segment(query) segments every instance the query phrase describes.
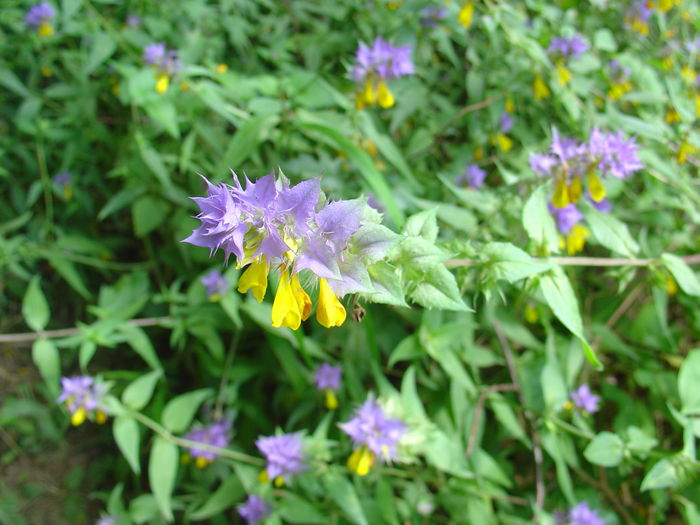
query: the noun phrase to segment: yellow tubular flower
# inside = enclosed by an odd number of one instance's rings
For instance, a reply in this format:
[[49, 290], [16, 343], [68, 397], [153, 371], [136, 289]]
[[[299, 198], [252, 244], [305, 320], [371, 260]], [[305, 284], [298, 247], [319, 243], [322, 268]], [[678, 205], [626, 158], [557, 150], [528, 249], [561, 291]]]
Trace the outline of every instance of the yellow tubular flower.
[[515, 106], [513, 101], [511, 97], [509, 95], [506, 99], [505, 106], [505, 111], [511, 113], [515, 110]]
[[239, 279], [237, 288], [240, 293], [245, 293], [251, 288], [254, 296], [258, 302], [262, 302], [266, 292], [268, 279], [268, 273], [269, 269], [265, 257], [261, 256], [259, 259], [251, 263], [243, 273]]
[[374, 453], [367, 448], [367, 446], [362, 446], [354, 451], [348, 459], [347, 465], [350, 470], [361, 476], [367, 475], [374, 464]]
[[571, 72], [567, 69], [563, 63], [558, 63], [556, 66], [557, 73], [557, 77], [560, 85], [565, 86], [569, 83], [572, 77]]
[[338, 401], [336, 396], [333, 390], [329, 388], [324, 390], [325, 396], [325, 405], [327, 409], [331, 410], [335, 410], [338, 406]]
[[693, 68], [692, 69], [689, 65], [685, 65], [682, 69], [681, 74], [682, 78], [687, 82], [692, 83], [694, 83], [697, 75]]
[[43, 23], [37, 28], [37, 32], [40, 37], [47, 37], [53, 35], [54, 33], [53, 27], [49, 24], [47, 23]]
[[537, 74], [532, 86], [536, 101], [537, 100], [548, 98], [551, 96], [551, 92], [545, 83], [541, 75]]
[[346, 313], [345, 309], [333, 292], [327, 282], [325, 278], [319, 278], [319, 293], [318, 304], [316, 314], [316, 318], [321, 325], [328, 328], [342, 325], [346, 317]]
[[687, 160], [687, 155], [696, 153], [697, 148], [691, 144], [685, 141], [683, 141], [679, 146], [677, 153], [676, 159], [679, 164], [684, 164]]
[[592, 199], [596, 202], [601, 202], [605, 197], [606, 191], [604, 186], [600, 180], [592, 170], [588, 175], [588, 189]]
[[71, 419], [71, 424], [74, 426], [78, 426], [84, 422], [87, 416], [87, 413], [84, 407], [80, 406], [77, 411], [72, 414]]
[[458, 14], [458, 21], [464, 28], [468, 28], [471, 24], [473, 19], [474, 7], [474, 2], [469, 1], [463, 4]]
[[483, 159], [484, 155], [484, 152], [483, 147], [479, 146], [474, 151], [473, 156], [474, 160], [479, 160]]
[[647, 23], [637, 18], [632, 21], [632, 29], [636, 31], [643, 36], [648, 36], [649, 28]]
[[364, 90], [363, 91], [362, 96], [364, 104], [369, 106], [373, 105], [375, 100], [374, 95], [373, 82], [371, 78], [368, 78], [366, 81]]
[[298, 274], [294, 274], [291, 279], [291, 288], [303, 321], [306, 321], [310, 316], [312, 305], [311, 299], [300, 284]]
[[673, 296], [677, 294], [678, 290], [678, 286], [675, 280], [672, 276], [668, 276], [666, 277], [665, 288], [668, 295]]
[[273, 482], [275, 487], [279, 488], [283, 486], [284, 484], [284, 478], [281, 476], [277, 476], [274, 480]]
[[266, 469], [265, 469], [261, 471], [258, 476], [258, 480], [262, 483], [268, 483], [269, 481], [269, 477]]
[[376, 93], [377, 98], [377, 102], [381, 107], [386, 108], [392, 107], [395, 103], [395, 100], [391, 92], [383, 80], [379, 84]]
[[669, 70], [672, 69], [673, 65], [673, 57], [669, 56], [662, 60], [662, 66], [665, 70]]
[[223, 63], [221, 63], [217, 65], [215, 69], [217, 73], [224, 73], [228, 71], [228, 65]]
[[674, 109], [676, 108], [669, 108], [666, 113], [665, 117], [665, 121], [670, 124], [677, 123], [681, 121], [681, 119], [680, 114]]
[[52, 76], [53, 75], [53, 71], [49, 67], [45, 66], [41, 66], [41, 72], [44, 77], [48, 78]]
[[301, 312], [292, 288], [291, 281], [289, 277], [288, 270], [284, 270], [280, 276], [280, 280], [273, 304], [272, 309], [272, 327], [288, 327], [294, 330], [299, 328], [301, 321]]
[[498, 145], [502, 152], [507, 152], [511, 150], [513, 145], [513, 141], [507, 135], [503, 134], [499, 134], [497, 137], [497, 141]]
[[553, 206], [557, 208], [564, 208], [570, 203], [569, 196], [568, 187], [565, 178], [560, 178], [557, 182], [555, 188], [554, 194], [551, 201]]
[[198, 457], [195, 462], [195, 463], [198, 468], [202, 469], [208, 466], [209, 462], [206, 458], [202, 457]]
[[159, 94], [163, 94], [168, 91], [170, 81], [169, 76], [165, 73], [158, 73], [156, 76], [156, 82], [155, 89]]
[[573, 255], [583, 250], [585, 243], [585, 239], [591, 234], [586, 227], [576, 224], [571, 229], [566, 238], [566, 247], [568, 255]]
[[104, 424], [107, 420], [107, 415], [103, 412], [100, 410], [96, 410], [95, 415], [95, 420], [97, 424]]
[[576, 204], [580, 198], [582, 194], [582, 185], [579, 177], [577, 177], [568, 185], [568, 195], [570, 202]]

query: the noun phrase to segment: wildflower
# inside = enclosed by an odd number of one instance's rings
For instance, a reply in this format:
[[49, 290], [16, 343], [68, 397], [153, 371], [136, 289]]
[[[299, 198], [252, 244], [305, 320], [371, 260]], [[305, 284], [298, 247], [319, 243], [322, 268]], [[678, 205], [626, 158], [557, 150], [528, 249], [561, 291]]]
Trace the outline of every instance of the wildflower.
[[128, 14], [125, 23], [126, 26], [132, 28], [137, 28], [141, 26], [142, 22], [141, 18], [137, 15], [132, 13]]
[[598, 516], [597, 512], [589, 507], [585, 501], [570, 509], [569, 512], [564, 516], [563, 525], [605, 525], [605, 521], [600, 517]]
[[548, 98], [552, 95], [550, 91], [540, 74], [536, 74], [532, 87], [536, 100], [539, 100]]
[[353, 69], [352, 75], [359, 88], [356, 97], [356, 105], [358, 109], [377, 104], [384, 108], [392, 107], [395, 102], [394, 97], [385, 82], [397, 77], [414, 73], [414, 66], [411, 56], [411, 46], [394, 46], [378, 36], [370, 48], [361, 42], [356, 53], [356, 64]]
[[513, 140], [503, 133], [500, 133], [494, 137], [493, 140], [494, 145], [498, 146], [501, 151], [505, 153], [511, 150], [513, 146]]
[[42, 2], [29, 8], [25, 16], [25, 23], [30, 27], [36, 30], [38, 35], [41, 37], [46, 37], [51, 36], [54, 32], [52, 21], [56, 14], [55, 10], [48, 2]]
[[433, 28], [437, 26], [439, 22], [445, 18], [447, 11], [445, 8], [436, 6], [429, 6], [424, 8], [421, 12], [421, 16], [420, 23], [427, 27]]
[[676, 109], [672, 107], [669, 107], [666, 112], [664, 119], [668, 124], [672, 124], [677, 123], [681, 121], [681, 119], [680, 115]]
[[669, 11], [673, 7], [680, 4], [681, 0], [659, 0], [658, 3], [658, 10], [661, 12], [665, 12]]
[[300, 473], [306, 470], [306, 458], [302, 449], [303, 445], [302, 440], [299, 434], [285, 434], [277, 436], [263, 437], [258, 438], [255, 443], [258, 448], [266, 457], [267, 463], [266, 468], [261, 474], [261, 481], [273, 480], [276, 487], [282, 486], [289, 476]]
[[514, 121], [513, 117], [506, 110], [501, 116], [499, 122], [499, 126], [502, 133], [508, 133], [512, 128]]
[[475, 6], [473, 1], [466, 1], [462, 6], [458, 14], [458, 21], [465, 29], [469, 27], [472, 23], [474, 10]]
[[608, 96], [611, 100], [617, 100], [632, 90], [632, 85], [629, 79], [630, 73], [630, 69], [620, 65], [617, 60], [611, 60], [610, 65], [611, 81]]
[[653, 11], [646, 0], [639, 0], [634, 2], [628, 11], [624, 21], [631, 27], [631, 29], [646, 37], [649, 33], [649, 27], [648, 23]]
[[351, 470], [361, 476], [366, 475], [375, 463], [377, 457], [385, 461], [389, 461], [395, 458], [397, 444], [406, 430], [406, 426], [404, 422], [398, 419], [390, 419], [378, 403], [373, 398], [368, 398], [363, 405], [356, 409], [353, 418], [349, 421], [338, 425], [351, 438], [356, 448], [349, 458], [347, 464]]
[[162, 95], [168, 90], [170, 82], [170, 76], [181, 68], [181, 63], [177, 57], [177, 50], [167, 50], [165, 44], [161, 43], [152, 43], [144, 48], [143, 59], [146, 64], [157, 69], [155, 90]]
[[317, 388], [325, 393], [325, 400], [326, 408], [333, 410], [337, 408], [338, 402], [334, 392], [340, 388], [342, 371], [341, 367], [333, 366], [327, 363], [323, 363], [316, 371], [314, 379]]
[[560, 248], [566, 248], [568, 255], [573, 255], [583, 250], [585, 244], [585, 240], [589, 235], [588, 229], [578, 223], [583, 220], [583, 216], [575, 204], [569, 204], [563, 207], [558, 207], [550, 205], [549, 209], [554, 217], [560, 233]]
[[434, 506], [432, 502], [428, 500], [422, 500], [417, 503], [416, 507], [416, 511], [422, 516], [427, 516], [431, 514], [434, 510]]
[[66, 171], [56, 174], [51, 180], [62, 190], [64, 198], [67, 200], [71, 200], [72, 196], [72, 173]]
[[[231, 439], [231, 420], [224, 418], [225, 419], [192, 429], [182, 437], [185, 439], [219, 448], [227, 447]], [[195, 459], [197, 467], [204, 468], [218, 457], [217, 453], [193, 446], [188, 448], [188, 454]]]
[[108, 516], [104, 516], [99, 519], [95, 524], [96, 525], [117, 525], [117, 517], [109, 515]]
[[687, 160], [688, 155], [694, 155], [697, 151], [697, 147], [689, 143], [684, 139], [679, 146], [677, 151], [676, 158], [678, 164], [684, 164]]
[[614, 134], [601, 132], [598, 128], [594, 128], [591, 132], [588, 143], [588, 154], [592, 160], [592, 164], [604, 174], [611, 175], [618, 178], [624, 178], [643, 168], [637, 152], [638, 148], [635, 138], [624, 140], [621, 130]]
[[65, 403], [66, 407], [72, 414], [71, 419], [72, 425], [77, 426], [81, 424], [87, 419], [94, 420], [100, 424], [105, 422], [107, 418], [105, 410], [103, 405], [106, 392], [105, 386], [97, 381], [92, 376], [76, 376], [71, 378], [65, 377], [61, 377], [61, 383], [62, 391], [56, 402]]
[[467, 186], [474, 189], [477, 189], [483, 186], [486, 175], [486, 172], [476, 164], [468, 164], [463, 173], [456, 176], [455, 179], [455, 183], [460, 186]]
[[215, 71], [218, 73], [224, 73], [228, 71], [228, 65], [224, 63], [221, 63], [216, 66]]
[[583, 383], [576, 391], [571, 394], [571, 399], [577, 407], [589, 413], [593, 413], [599, 410], [598, 405], [600, 401], [600, 397], [592, 393], [588, 385]]
[[238, 514], [244, 519], [248, 525], [257, 525], [262, 520], [269, 516], [272, 510], [271, 506], [259, 497], [255, 495], [248, 495], [246, 502], [238, 507]]
[[217, 301], [227, 292], [230, 287], [230, 284], [227, 278], [222, 275], [218, 270], [212, 270], [199, 280], [206, 288], [208, 299], [213, 302]]
[[552, 40], [548, 48], [548, 52], [555, 57], [555, 66], [557, 73], [557, 78], [560, 84], [564, 86], [568, 84], [572, 76], [565, 64], [570, 58], [577, 58], [583, 53], [588, 50], [588, 46], [580, 35], [575, 35], [574, 37], [568, 38], [557, 37]]
[[47, 66], [43, 65], [40, 68], [41, 73], [43, 77], [49, 78], [53, 76], [53, 72], [51, 68]]
[[505, 110], [507, 113], [511, 113], [515, 111], [515, 105], [513, 100], [511, 96], [510, 95], [506, 97], [505, 106]]

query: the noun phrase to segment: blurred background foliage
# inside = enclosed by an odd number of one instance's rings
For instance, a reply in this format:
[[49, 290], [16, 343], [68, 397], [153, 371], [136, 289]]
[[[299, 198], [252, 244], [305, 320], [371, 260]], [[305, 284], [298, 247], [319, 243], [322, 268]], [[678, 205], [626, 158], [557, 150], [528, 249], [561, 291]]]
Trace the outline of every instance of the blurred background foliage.
[[[600, 0], [430, 2], [221, 0], [153, 1], [64, 0], [54, 2], [53, 35], [42, 36], [24, 23], [29, 2], [5, 0], [0, 15], [0, 304], [0, 393], [0, 523], [87, 523], [107, 514], [122, 523], [231, 523], [247, 491], [263, 494], [275, 509], [266, 523], [555, 523], [556, 513], [586, 501], [608, 523], [700, 523], [697, 439], [700, 394], [699, 281], [686, 256], [700, 252], [698, 173], [698, 5], [694, 0], [650, 2], [648, 19], [634, 15], [641, 4]], [[180, 242], [195, 226], [196, 207], [187, 197], [206, 191], [199, 175], [228, 183], [231, 169], [254, 180], [280, 167], [293, 183], [318, 176], [331, 199], [369, 196], [385, 214], [383, 224], [431, 243], [454, 270], [461, 306], [430, 309], [361, 304], [365, 319], [328, 330], [311, 321], [297, 332], [269, 327], [270, 302], [259, 304], [233, 290], [210, 302], [199, 278], [217, 267], [235, 284], [239, 271], [203, 250]], [[580, 263], [557, 259], [558, 236], [546, 207], [554, 186], [529, 169], [529, 156], [548, 149], [554, 132], [584, 141], [594, 127], [636, 138], [644, 168], [626, 180], [605, 180], [612, 213], [583, 210], [591, 231]], [[345, 466], [350, 444], [337, 427], [366, 396], [371, 391], [411, 428], [397, 461], [357, 478]], [[349, 74], [359, 42], [371, 43], [377, 37], [411, 47], [416, 73], [391, 81], [395, 107], [355, 109], [355, 83]], [[203, 469], [180, 463], [176, 440], [195, 419], [206, 420], [200, 406], [235, 416], [231, 453]], [[303, 431], [311, 469], [284, 487], [262, 486], [257, 477], [263, 463], [253, 441], [276, 430]], [[60, 376], [99, 375], [110, 387], [111, 411], [108, 423], [71, 428], [67, 412], [56, 404]], [[159, 93], [155, 71], [142, 62], [143, 48], [157, 41], [176, 51], [182, 64]], [[563, 86], [548, 47], [553, 37], [581, 35], [591, 48], [567, 64], [572, 79]], [[343, 365], [338, 410], [326, 411], [312, 373], [323, 361]], [[600, 410], [591, 415], [566, 403], [581, 383], [601, 395]], [[467, 189], [458, 177], [473, 162], [487, 172], [484, 186]], [[613, 58], [626, 68], [624, 89], [610, 64]], [[499, 123], [505, 112], [513, 117], [512, 129], [504, 134]], [[532, 87], [540, 78], [549, 94], [538, 99]]]

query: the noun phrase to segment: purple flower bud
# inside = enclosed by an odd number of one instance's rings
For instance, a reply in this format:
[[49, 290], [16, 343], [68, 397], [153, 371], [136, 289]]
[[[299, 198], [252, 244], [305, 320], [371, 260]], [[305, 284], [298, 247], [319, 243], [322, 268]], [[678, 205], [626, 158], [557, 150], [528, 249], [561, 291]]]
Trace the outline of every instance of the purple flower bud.
[[569, 204], [562, 208], [557, 208], [549, 204], [549, 209], [555, 219], [558, 229], [563, 235], [567, 235], [575, 225], [585, 218], [583, 215], [574, 204]]
[[559, 55], [563, 58], [569, 58], [571, 57], [576, 58], [588, 50], [588, 45], [579, 34], [570, 38], [556, 37], [552, 40], [548, 48], [548, 52], [553, 55]]
[[42, 2], [29, 8], [25, 16], [25, 23], [32, 28], [37, 28], [41, 25], [50, 22], [55, 17], [56, 13], [55, 9], [47, 2]]
[[57, 185], [62, 189], [64, 189], [71, 184], [72, 180], [72, 174], [69, 172], [60, 172], [52, 178], [53, 182]]
[[362, 82], [367, 76], [376, 72], [382, 79], [390, 79], [405, 75], [414, 73], [414, 65], [411, 56], [412, 51], [411, 46], [394, 46], [377, 36], [371, 48], [362, 43], [360, 43], [356, 55], [356, 64], [353, 70], [352, 76], [357, 83]]
[[350, 437], [356, 447], [365, 446], [377, 456], [387, 461], [395, 458], [397, 445], [406, 430], [406, 425], [402, 420], [389, 418], [379, 404], [373, 398], [368, 398], [364, 404], [355, 410], [353, 418], [347, 422], [338, 425]]
[[317, 370], [315, 374], [315, 381], [316, 387], [320, 390], [328, 389], [335, 390], [339, 390], [341, 382], [342, 368], [338, 366], [333, 366], [328, 363], [323, 363]]
[[260, 521], [269, 516], [272, 510], [271, 506], [259, 497], [255, 495], [249, 495], [245, 503], [239, 506], [238, 507], [238, 513], [245, 520], [248, 525], [257, 525]]
[[212, 270], [200, 279], [200, 282], [206, 287], [207, 295], [210, 299], [213, 296], [220, 296], [225, 294], [230, 289], [230, 284], [227, 278], [222, 275], [218, 270]]
[[595, 510], [591, 509], [585, 501], [570, 509], [570, 510], [563, 525], [605, 525], [605, 521], [599, 516]]
[[75, 425], [79, 424], [88, 416], [93, 416], [97, 411], [105, 413], [104, 400], [107, 390], [103, 384], [96, 381], [94, 377], [88, 376], [75, 376], [70, 378], [66, 377], [61, 377], [61, 393], [57, 400], [58, 403], [64, 403], [71, 414], [78, 414], [79, 418], [73, 420]]
[[460, 186], [468, 186], [472, 188], [477, 189], [483, 186], [487, 173], [476, 164], [468, 164], [465, 169], [464, 173], [460, 174], [455, 177], [455, 183]]
[[141, 26], [142, 21], [140, 17], [137, 15], [132, 13], [127, 15], [126, 21], [126, 25], [129, 27], [133, 28], [137, 28]]
[[600, 397], [592, 393], [588, 385], [583, 383], [576, 391], [571, 394], [571, 399], [576, 406], [590, 413], [594, 413], [599, 409], [598, 405], [600, 401]]
[[514, 123], [514, 119], [508, 112], [504, 112], [500, 118], [499, 124], [500, 128], [503, 133], [507, 133], [511, 130]]
[[625, 141], [620, 130], [616, 134], [608, 133], [602, 133], [598, 128], [594, 128], [591, 132], [589, 140], [588, 149], [589, 154], [596, 164], [597, 167], [605, 174], [609, 174], [618, 178], [624, 178], [638, 170], [644, 168], [637, 154], [638, 148], [635, 137]]
[[285, 434], [277, 436], [263, 437], [258, 438], [255, 443], [258, 448], [266, 457], [267, 462], [266, 471], [269, 479], [274, 480], [279, 477], [285, 480], [289, 476], [301, 473], [307, 469], [306, 462], [306, 458], [303, 452], [303, 443], [299, 434]]

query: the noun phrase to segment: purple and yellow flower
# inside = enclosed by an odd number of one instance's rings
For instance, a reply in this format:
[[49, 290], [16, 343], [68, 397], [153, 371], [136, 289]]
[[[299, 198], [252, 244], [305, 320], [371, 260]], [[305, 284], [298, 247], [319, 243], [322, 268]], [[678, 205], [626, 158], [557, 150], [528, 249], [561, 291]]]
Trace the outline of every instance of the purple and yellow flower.
[[77, 426], [83, 423], [86, 419], [93, 420], [100, 424], [106, 422], [107, 417], [104, 403], [107, 390], [105, 386], [93, 377], [89, 376], [75, 376], [70, 378], [66, 377], [61, 377], [61, 393], [57, 400], [58, 403], [64, 403], [66, 407], [71, 413], [71, 424]]
[[358, 87], [356, 98], [356, 105], [358, 109], [377, 104], [384, 108], [392, 107], [396, 101], [385, 81], [405, 75], [414, 74], [414, 66], [411, 56], [412, 51], [411, 46], [394, 46], [378, 36], [370, 47], [360, 42], [356, 55], [356, 63], [352, 71], [352, 76]]
[[230, 289], [230, 281], [218, 271], [218, 270], [213, 269], [199, 280], [206, 288], [208, 299], [213, 302], [217, 301]]
[[221, 183], [215, 185], [207, 181], [208, 197], [194, 199], [201, 211], [197, 217], [202, 223], [184, 242], [209, 248], [212, 254], [221, 248], [227, 260], [233, 254], [237, 260], [237, 268], [246, 267], [238, 282], [238, 291], [245, 294], [249, 289], [260, 303], [265, 297], [270, 269], [278, 269], [280, 277], [272, 308], [272, 326], [296, 329], [310, 316], [312, 308], [311, 298], [301, 285], [300, 272], [304, 271], [316, 277], [319, 291], [315, 318], [325, 327], [340, 326], [345, 321], [346, 311], [339, 299], [347, 293], [367, 292], [370, 280], [366, 266], [382, 257], [374, 248], [354, 246], [354, 236], [364, 230], [363, 211], [366, 205], [360, 200], [325, 202], [321, 198], [319, 181], [315, 179], [304, 181], [292, 187], [283, 175], [278, 181], [272, 173], [254, 182], [247, 180], [244, 190], [234, 173], [234, 186]]
[[588, 50], [588, 45], [579, 34], [570, 38], [560, 37], [555, 37], [549, 44], [548, 51], [553, 57], [555, 61], [555, 66], [559, 83], [563, 86], [567, 84], [571, 79], [571, 74], [565, 64], [569, 59], [576, 58]]
[[127, 15], [127, 17], [125, 23], [126, 26], [132, 28], [137, 28], [141, 26], [142, 22], [142, 21], [141, 17], [133, 13], [131, 13]]
[[341, 384], [342, 368], [338, 366], [334, 366], [324, 362], [316, 371], [314, 378], [315, 384], [318, 390], [324, 392], [325, 396], [325, 404], [328, 409], [333, 410], [338, 407], [338, 401], [335, 392], [339, 389]]
[[303, 451], [303, 441], [298, 433], [266, 437], [260, 437], [255, 442], [258, 449], [265, 455], [267, 462], [265, 470], [261, 473], [260, 477], [261, 481], [266, 482], [272, 480], [275, 486], [280, 487], [287, 481], [290, 476], [298, 474], [307, 470], [306, 457]]
[[51, 36], [54, 32], [52, 22], [56, 14], [56, 12], [52, 5], [47, 2], [42, 2], [29, 8], [25, 16], [25, 22], [28, 26], [37, 31], [37, 34], [41, 37]]
[[631, 73], [630, 69], [621, 65], [617, 60], [611, 60], [609, 65], [610, 67], [610, 88], [608, 92], [608, 97], [612, 100], [617, 100], [632, 90], [632, 84], [630, 78], [629, 79]]
[[272, 510], [271, 506], [261, 498], [255, 495], [248, 495], [246, 502], [238, 507], [238, 514], [244, 519], [248, 525], [256, 525], [271, 514]]
[[73, 194], [72, 191], [72, 173], [65, 171], [57, 174], [52, 178], [53, 183], [57, 185], [61, 190], [65, 199], [70, 200]]
[[467, 165], [464, 172], [456, 176], [455, 177], [455, 183], [459, 186], [466, 186], [470, 188], [477, 189], [483, 186], [487, 173], [476, 164], [472, 163]]
[[466, 29], [472, 24], [475, 6], [475, 1], [467, 0], [461, 7], [458, 13], [458, 22]]
[[568, 255], [573, 255], [583, 250], [585, 243], [585, 239], [591, 234], [586, 227], [579, 224], [583, 219], [583, 215], [578, 209], [575, 204], [569, 204], [562, 208], [554, 206], [550, 204], [549, 209], [555, 219], [560, 235], [560, 248], [566, 248]]
[[594, 413], [598, 411], [601, 398], [591, 392], [590, 387], [586, 384], [582, 384], [576, 391], [571, 394], [571, 400], [575, 406], [589, 413]]
[[[219, 448], [223, 448], [227, 447], [231, 439], [231, 421], [227, 417], [218, 421], [205, 425], [195, 427], [182, 437], [182, 438], [192, 441]], [[195, 459], [196, 466], [200, 468], [204, 468], [219, 456], [214, 452], [193, 446], [188, 449], [188, 455]]]
[[372, 398], [368, 398], [365, 403], [355, 410], [353, 419], [338, 425], [351, 439], [356, 448], [349, 458], [347, 464], [348, 468], [362, 477], [367, 474], [378, 458], [382, 461], [390, 461], [396, 458], [397, 445], [407, 428], [404, 422], [398, 419], [389, 418], [380, 405]]
[[532, 85], [532, 89], [536, 100], [540, 100], [548, 98], [552, 95], [541, 74], [536, 74]]
[[649, 5], [649, 2], [645, 0], [637, 0], [630, 7], [625, 18], [625, 22], [631, 27], [631, 29], [637, 32], [643, 36], [647, 36], [649, 33], [649, 20], [652, 14], [652, 9]]
[[143, 53], [143, 59], [146, 64], [156, 69], [156, 83], [155, 88], [158, 93], [163, 94], [168, 90], [170, 82], [170, 78], [172, 74], [180, 70], [182, 66], [177, 54], [177, 50], [168, 50], [164, 43], [153, 43], [146, 46]]
[[599, 516], [597, 512], [589, 507], [587, 502], [584, 501], [569, 510], [569, 512], [564, 516], [560, 522], [563, 525], [605, 525], [605, 521]]

